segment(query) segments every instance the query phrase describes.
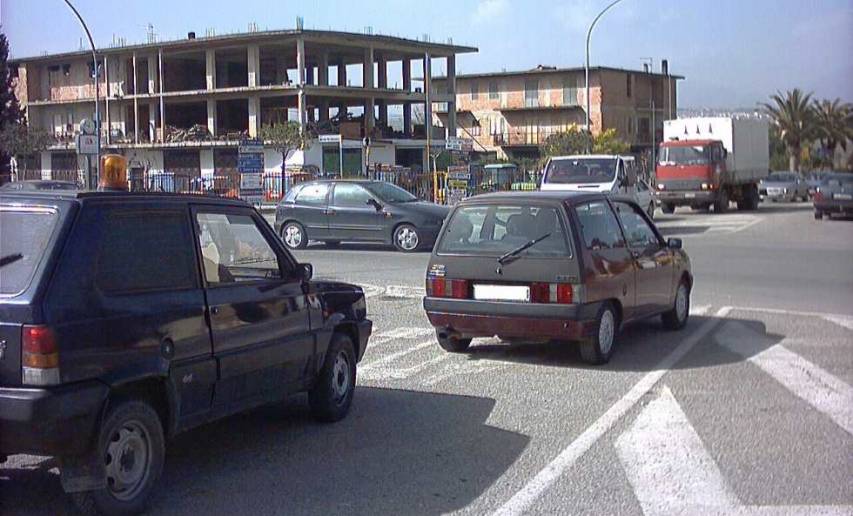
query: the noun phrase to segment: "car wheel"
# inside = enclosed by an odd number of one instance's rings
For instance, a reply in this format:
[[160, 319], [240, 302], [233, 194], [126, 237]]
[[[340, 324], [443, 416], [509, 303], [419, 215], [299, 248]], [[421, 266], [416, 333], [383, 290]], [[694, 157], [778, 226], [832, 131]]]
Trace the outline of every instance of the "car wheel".
[[281, 234], [282, 239], [289, 249], [303, 249], [307, 247], [308, 241], [307, 235], [303, 226], [297, 222], [291, 221], [283, 226]]
[[607, 363], [612, 356], [615, 338], [618, 327], [618, 321], [614, 311], [610, 303], [604, 303], [599, 310], [597, 317], [596, 332], [594, 336], [585, 339], [580, 342], [580, 351], [582, 359], [586, 362], [593, 365], [598, 365]]
[[728, 210], [729, 204], [729, 197], [727, 191], [723, 188], [719, 193], [717, 200], [714, 203], [714, 213], [723, 213]]
[[108, 411], [101, 426], [98, 439], [92, 452], [97, 460], [105, 465], [107, 487], [97, 490], [72, 493], [72, 498], [84, 514], [137, 514], [144, 510], [150, 495], [162, 471], [165, 454], [165, 444], [162, 423], [157, 413], [148, 403], [138, 400], [129, 400], [116, 405]]
[[309, 405], [315, 418], [323, 422], [334, 422], [343, 419], [348, 413], [354, 394], [356, 382], [356, 358], [353, 343], [349, 337], [343, 334], [335, 333], [327, 351], [322, 369], [313, 388], [309, 392]]
[[663, 203], [662, 205], [661, 203], [661, 208], [662, 212], [666, 214], [670, 214], [674, 213], [675, 209], [675, 205], [668, 203]]
[[416, 250], [420, 243], [420, 237], [415, 227], [409, 224], [402, 224], [395, 229], [393, 236], [393, 242], [396, 249], [403, 252], [412, 252]]
[[814, 218], [817, 220], [822, 220], [824, 215], [823, 214], [823, 213], [819, 211], [815, 211], [814, 214]]
[[458, 353], [466, 351], [469, 347], [472, 341], [472, 338], [460, 338], [452, 336], [442, 336], [440, 331], [437, 331], [436, 334], [438, 342], [441, 348], [449, 352]]
[[670, 311], [666, 312], [661, 316], [664, 327], [670, 330], [678, 330], [683, 328], [686, 324], [689, 316], [690, 294], [690, 290], [686, 281], [682, 281], [677, 288], [675, 297], [673, 307]]

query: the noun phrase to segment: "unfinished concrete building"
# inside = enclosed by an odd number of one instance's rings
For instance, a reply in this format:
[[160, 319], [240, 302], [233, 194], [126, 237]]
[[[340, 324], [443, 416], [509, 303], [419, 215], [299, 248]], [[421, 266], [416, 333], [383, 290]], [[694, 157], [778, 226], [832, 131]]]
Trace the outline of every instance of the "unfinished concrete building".
[[[444, 86], [442, 94], [431, 91], [432, 70], [441, 69], [452, 85], [457, 53], [476, 52], [475, 48], [385, 36], [313, 30], [282, 30], [196, 38], [193, 32], [181, 40], [99, 50], [101, 110], [104, 150], [127, 155], [133, 177], [167, 174], [183, 183], [233, 175], [237, 173], [237, 146], [240, 140], [257, 137], [262, 125], [294, 119], [312, 137], [304, 149], [287, 156], [286, 165], [312, 167], [322, 174], [353, 174], [362, 171], [362, 138], [371, 136], [369, 162], [415, 168], [425, 168], [428, 129], [434, 146], [443, 147], [446, 132], [456, 134], [452, 115], [444, 127], [428, 127], [423, 120], [432, 120], [432, 102], [455, 105], [455, 92]], [[19, 171], [20, 177], [63, 178], [74, 176], [79, 165], [73, 142], [81, 119], [94, 117], [94, 92], [92, 53], [82, 51], [13, 60], [12, 68], [17, 80], [16, 91], [32, 127], [47, 129], [56, 138], [53, 146], [29, 162], [31, 170]], [[265, 149], [264, 169], [272, 175], [282, 170], [282, 157], [274, 149]]]

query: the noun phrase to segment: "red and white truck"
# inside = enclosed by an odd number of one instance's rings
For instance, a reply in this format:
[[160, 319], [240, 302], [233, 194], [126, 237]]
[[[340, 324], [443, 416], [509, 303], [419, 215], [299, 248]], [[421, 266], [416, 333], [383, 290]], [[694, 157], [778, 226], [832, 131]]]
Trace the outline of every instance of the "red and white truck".
[[739, 210], [756, 210], [759, 202], [758, 182], [769, 174], [769, 141], [768, 124], [765, 120], [727, 117], [698, 117], [664, 121], [663, 141], [660, 145], [656, 167], [656, 195], [664, 213], [672, 213], [677, 206], [689, 206], [695, 209], [707, 209], [713, 206], [715, 212], [720, 213], [728, 209], [730, 202], [735, 201]]

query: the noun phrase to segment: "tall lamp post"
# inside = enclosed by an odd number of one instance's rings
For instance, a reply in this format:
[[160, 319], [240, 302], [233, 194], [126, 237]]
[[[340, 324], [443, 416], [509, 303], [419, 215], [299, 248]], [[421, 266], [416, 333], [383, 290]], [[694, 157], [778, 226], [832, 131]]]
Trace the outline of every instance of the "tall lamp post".
[[[98, 63], [95, 45], [90, 32], [85, 22], [77, 10], [69, 0], [63, 0], [72, 11], [78, 20], [85, 32], [89, 41], [92, 50], [95, 92], [95, 108], [94, 112], [95, 120], [96, 143], [95, 170], [95, 184], [100, 176], [100, 157], [101, 135], [101, 129], [99, 107], [99, 96]], [[92, 178], [87, 177], [87, 187], [92, 189]]]
[[586, 130], [589, 136], [591, 133], [591, 120], [590, 113], [591, 105], [589, 79], [590, 43], [591, 34], [594, 27], [601, 17], [611, 8], [623, 0], [614, 0], [603, 9], [593, 20], [588, 30], [586, 38], [585, 80], [586, 113]]

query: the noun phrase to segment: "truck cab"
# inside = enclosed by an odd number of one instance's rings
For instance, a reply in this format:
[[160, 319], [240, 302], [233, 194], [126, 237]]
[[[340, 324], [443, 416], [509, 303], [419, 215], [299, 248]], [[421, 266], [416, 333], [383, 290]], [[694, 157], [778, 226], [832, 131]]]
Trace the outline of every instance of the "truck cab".
[[693, 206], [709, 205], [713, 203], [726, 172], [726, 159], [727, 153], [721, 141], [704, 139], [700, 140], [677, 140], [665, 142], [660, 145], [656, 169], [657, 193], [666, 212], [668, 207], [678, 204], [687, 204]]
[[541, 184], [541, 191], [572, 191], [605, 193], [625, 195], [636, 198], [637, 186], [637, 166], [633, 156], [607, 155], [573, 155], [551, 157], [546, 165]]

